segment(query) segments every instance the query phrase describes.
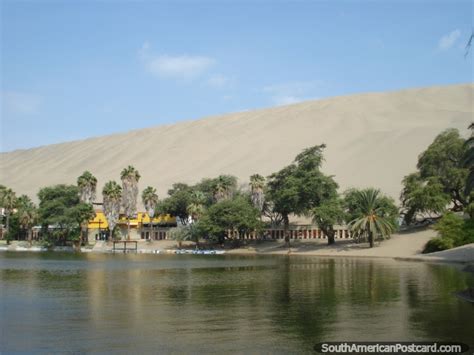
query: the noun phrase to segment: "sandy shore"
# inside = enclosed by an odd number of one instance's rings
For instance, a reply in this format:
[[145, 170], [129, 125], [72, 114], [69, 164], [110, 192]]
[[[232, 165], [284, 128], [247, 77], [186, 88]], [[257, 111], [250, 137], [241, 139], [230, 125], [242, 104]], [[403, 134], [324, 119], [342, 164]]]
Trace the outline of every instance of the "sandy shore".
[[336, 243], [330, 246], [324, 241], [293, 241], [289, 251], [282, 243], [271, 242], [253, 245], [244, 248], [234, 249], [227, 252], [231, 254], [282, 254], [314, 256], [343, 257], [393, 258], [404, 260], [434, 261], [453, 262], [474, 262], [474, 244], [470, 244], [465, 246], [431, 254], [421, 254], [424, 246], [430, 239], [436, 236], [436, 232], [430, 229], [420, 231], [395, 234], [389, 239], [381, 242], [377, 242], [374, 248], [369, 248], [368, 243], [357, 244], [350, 240], [337, 240]]
[[[271, 241], [259, 242], [251, 241], [239, 248], [229, 249], [223, 249], [225, 254], [238, 255], [275, 255], [343, 257], [388, 258], [403, 260], [417, 261], [474, 263], [474, 243], [464, 246], [440, 252], [428, 254], [421, 254], [423, 248], [427, 241], [436, 236], [436, 232], [431, 229], [426, 229], [405, 233], [394, 234], [390, 239], [376, 243], [375, 248], [369, 248], [368, 243], [357, 244], [350, 240], [336, 240], [335, 244], [328, 246], [325, 240], [292, 240], [290, 250], [286, 247], [284, 241]], [[138, 244], [138, 253], [150, 253], [157, 252], [161, 253], [174, 252], [178, 247], [176, 241], [170, 240], [148, 242], [142, 240]], [[92, 248], [83, 248], [83, 252], [111, 252], [113, 243], [99, 242]], [[13, 244], [7, 250], [28, 251], [28, 248]], [[184, 242], [182, 247], [188, 249], [194, 249], [194, 242]], [[33, 251], [40, 251], [37, 246]], [[5, 245], [1, 249], [6, 250]]]

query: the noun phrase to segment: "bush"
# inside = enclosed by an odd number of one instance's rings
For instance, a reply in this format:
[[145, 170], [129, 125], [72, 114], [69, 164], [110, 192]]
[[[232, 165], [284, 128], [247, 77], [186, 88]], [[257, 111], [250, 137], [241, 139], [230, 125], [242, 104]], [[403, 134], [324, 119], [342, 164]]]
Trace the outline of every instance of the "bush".
[[453, 242], [451, 239], [444, 238], [440, 237], [436, 237], [428, 241], [428, 242], [425, 246], [422, 253], [424, 254], [429, 253], [436, 252], [453, 248], [454, 247]]
[[459, 244], [455, 242], [462, 238], [464, 222], [464, 220], [462, 217], [457, 215], [452, 212], [448, 212], [442, 217], [434, 227], [434, 228], [438, 233], [441, 238], [451, 239], [451, 240], [455, 241], [454, 244]]
[[457, 215], [452, 212], [448, 212], [442, 217], [434, 227], [434, 229], [438, 232], [438, 236], [427, 243], [424, 248], [423, 253], [429, 253], [449, 249], [471, 243], [474, 243], [474, 219], [465, 219], [461, 216]]

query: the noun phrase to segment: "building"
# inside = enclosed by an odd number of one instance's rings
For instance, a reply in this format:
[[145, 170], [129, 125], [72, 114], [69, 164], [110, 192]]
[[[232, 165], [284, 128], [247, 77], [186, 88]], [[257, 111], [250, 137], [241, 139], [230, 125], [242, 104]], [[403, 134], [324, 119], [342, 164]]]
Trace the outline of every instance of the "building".
[[[121, 214], [116, 227], [116, 236], [120, 239], [127, 239], [128, 231], [128, 223], [130, 227], [130, 240], [158, 240], [167, 239], [169, 228], [177, 226], [176, 218], [169, 215], [161, 215], [154, 217], [150, 222], [150, 218], [146, 212], [138, 212], [136, 216], [129, 221], [125, 215]], [[99, 240], [107, 240], [109, 233], [109, 226], [106, 218], [102, 210], [96, 210], [94, 219], [89, 221], [88, 226], [88, 242], [92, 244]]]

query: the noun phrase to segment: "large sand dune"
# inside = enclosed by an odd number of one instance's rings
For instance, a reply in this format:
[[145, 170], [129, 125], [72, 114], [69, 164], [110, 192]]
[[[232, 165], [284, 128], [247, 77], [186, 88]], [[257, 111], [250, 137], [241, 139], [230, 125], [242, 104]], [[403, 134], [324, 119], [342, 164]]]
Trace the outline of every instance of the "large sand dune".
[[0, 154], [0, 183], [12, 188], [19, 194], [25, 193], [36, 200], [36, 194], [40, 187], [60, 183], [75, 183], [77, 178], [85, 169], [90, 171], [99, 179], [99, 192], [105, 182], [111, 179], [119, 180], [120, 169], [132, 163], [141, 173], [140, 190], [149, 185], [155, 186], [162, 198], [173, 182], [194, 183], [204, 177], [213, 177], [223, 173], [236, 175], [244, 184], [250, 175], [256, 173], [268, 175], [289, 163], [303, 148], [317, 144], [326, 143], [324, 171], [335, 176], [341, 188], [375, 186], [398, 199], [402, 177], [415, 169], [418, 154], [423, 151], [438, 133], [449, 127], [456, 127], [467, 136], [467, 127], [474, 118], [474, 84], [447, 86], [405, 90], [396, 92], [360, 94], [305, 102], [287, 106], [237, 113], [139, 130], [118, 134]]

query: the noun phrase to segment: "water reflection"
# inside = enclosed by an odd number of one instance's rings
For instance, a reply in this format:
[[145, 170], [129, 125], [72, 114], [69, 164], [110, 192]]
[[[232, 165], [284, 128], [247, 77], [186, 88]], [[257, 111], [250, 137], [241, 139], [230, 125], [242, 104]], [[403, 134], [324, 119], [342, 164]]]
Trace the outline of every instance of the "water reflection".
[[236, 352], [312, 352], [312, 346], [320, 341], [349, 340], [440, 340], [472, 343], [474, 307], [454, 297], [452, 292], [474, 285], [474, 276], [460, 271], [458, 267], [377, 259], [292, 257], [178, 256], [144, 255], [50, 254], [0, 253], [1, 306], [0, 311], [0, 351], [12, 351], [147, 352], [222, 352], [228, 350]]

